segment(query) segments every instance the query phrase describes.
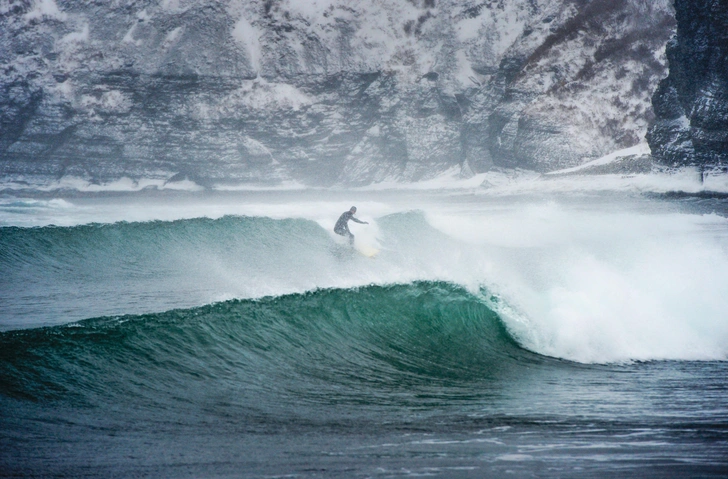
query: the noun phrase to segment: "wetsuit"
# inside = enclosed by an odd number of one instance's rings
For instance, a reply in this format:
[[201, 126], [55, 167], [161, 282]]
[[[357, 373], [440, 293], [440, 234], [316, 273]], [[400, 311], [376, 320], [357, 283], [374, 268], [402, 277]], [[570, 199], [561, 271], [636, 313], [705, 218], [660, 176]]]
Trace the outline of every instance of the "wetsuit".
[[348, 221], [351, 220], [361, 224], [367, 224], [365, 221], [361, 221], [354, 217], [354, 213], [350, 211], [346, 211], [341, 215], [336, 224], [334, 228], [334, 232], [342, 236], [348, 236], [351, 244], [355, 243], [354, 242], [354, 235], [350, 231], [348, 227]]

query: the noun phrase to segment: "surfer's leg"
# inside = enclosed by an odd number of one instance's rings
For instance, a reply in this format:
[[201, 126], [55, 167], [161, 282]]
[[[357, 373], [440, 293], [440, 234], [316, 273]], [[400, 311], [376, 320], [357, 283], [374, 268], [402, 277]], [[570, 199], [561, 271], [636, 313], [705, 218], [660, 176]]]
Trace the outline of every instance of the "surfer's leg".
[[353, 246], [354, 244], [354, 240], [355, 238], [353, 234], [349, 231], [348, 233], [349, 235], [349, 240], [351, 245]]

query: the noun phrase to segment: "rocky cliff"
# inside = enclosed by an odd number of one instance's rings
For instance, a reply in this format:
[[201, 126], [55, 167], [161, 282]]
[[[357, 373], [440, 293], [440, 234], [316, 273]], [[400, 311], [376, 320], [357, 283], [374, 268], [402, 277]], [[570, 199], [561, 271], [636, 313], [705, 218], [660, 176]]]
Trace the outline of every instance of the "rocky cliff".
[[202, 184], [296, 181], [308, 184], [363, 184], [387, 180], [414, 181], [455, 169], [466, 175], [496, 167], [517, 167], [546, 171], [572, 166], [641, 141], [653, 114], [649, 99], [666, 71], [663, 47], [673, 33], [674, 13], [669, 0], [313, 0], [305, 2], [290, 0], [209, 1], [203, 0], [127, 0], [78, 2], [70, 0], [6, 0], [0, 4], [0, 176], [17, 182], [71, 176], [101, 182], [123, 177], [177, 179], [186, 177]]
[[697, 166], [707, 168], [728, 166], [728, 3], [722, 0], [675, 0], [677, 34], [669, 42], [666, 50], [669, 63], [669, 76], [662, 81], [653, 98], [653, 104], [656, 116], [649, 129], [647, 138], [655, 159], [670, 166]]

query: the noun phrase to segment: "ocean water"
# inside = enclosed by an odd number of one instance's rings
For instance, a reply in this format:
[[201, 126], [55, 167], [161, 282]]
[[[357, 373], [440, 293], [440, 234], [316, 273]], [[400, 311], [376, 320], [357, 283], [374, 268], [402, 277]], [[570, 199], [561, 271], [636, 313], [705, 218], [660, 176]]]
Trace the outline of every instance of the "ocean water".
[[[555, 477], [727, 477], [728, 469], [728, 206], [724, 194], [608, 190], [546, 191], [526, 185], [518, 192], [477, 188], [437, 190], [165, 191], [6, 192], [0, 204], [0, 476], [5, 477]], [[337, 217], [354, 203], [368, 225], [351, 224], [358, 243], [381, 250], [374, 259], [360, 254], [331, 231]]]

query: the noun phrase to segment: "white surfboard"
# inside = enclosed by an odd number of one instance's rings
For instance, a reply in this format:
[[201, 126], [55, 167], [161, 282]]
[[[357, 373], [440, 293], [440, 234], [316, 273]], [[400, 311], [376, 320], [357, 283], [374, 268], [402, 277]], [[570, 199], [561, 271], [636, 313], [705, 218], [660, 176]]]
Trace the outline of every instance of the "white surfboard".
[[380, 250], [374, 247], [369, 245], [359, 244], [355, 244], [355, 250], [361, 254], [367, 257], [374, 258], [378, 254]]

